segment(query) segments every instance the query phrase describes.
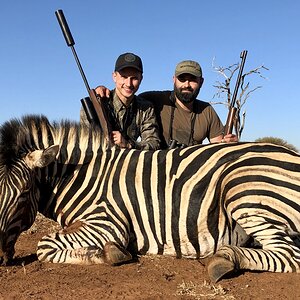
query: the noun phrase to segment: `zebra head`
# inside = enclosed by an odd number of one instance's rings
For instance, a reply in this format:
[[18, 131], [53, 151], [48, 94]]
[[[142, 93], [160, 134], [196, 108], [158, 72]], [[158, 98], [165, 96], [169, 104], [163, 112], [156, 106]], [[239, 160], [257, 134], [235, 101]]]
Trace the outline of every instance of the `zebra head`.
[[32, 143], [28, 139], [29, 137], [25, 127], [18, 121], [14, 120], [6, 123], [0, 127], [0, 264], [6, 264], [10, 262], [14, 255], [14, 246], [19, 235], [23, 231], [29, 228], [33, 223], [37, 212], [39, 192], [36, 186], [36, 173], [37, 169], [42, 168], [52, 162], [60, 149], [56, 144], [45, 149], [33, 149]]

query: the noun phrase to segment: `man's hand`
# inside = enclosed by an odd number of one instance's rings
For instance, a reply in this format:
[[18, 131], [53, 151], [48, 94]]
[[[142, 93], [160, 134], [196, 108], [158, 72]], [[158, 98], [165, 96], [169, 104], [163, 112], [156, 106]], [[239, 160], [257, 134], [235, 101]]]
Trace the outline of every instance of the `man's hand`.
[[131, 145], [129, 144], [119, 131], [112, 131], [111, 136], [111, 140], [113, 143], [121, 148], [130, 148]]
[[211, 143], [218, 143], [222, 142], [223, 143], [238, 142], [237, 136], [233, 134], [228, 134], [224, 136], [222, 135], [216, 137], [211, 139], [210, 142]]
[[225, 135], [221, 141], [222, 142], [228, 143], [233, 142], [238, 142], [237, 136], [233, 134], [228, 134], [226, 135]]
[[110, 90], [104, 86], [97, 86], [95, 89], [96, 95], [97, 93], [100, 97], [101, 98], [109, 98], [110, 94]]

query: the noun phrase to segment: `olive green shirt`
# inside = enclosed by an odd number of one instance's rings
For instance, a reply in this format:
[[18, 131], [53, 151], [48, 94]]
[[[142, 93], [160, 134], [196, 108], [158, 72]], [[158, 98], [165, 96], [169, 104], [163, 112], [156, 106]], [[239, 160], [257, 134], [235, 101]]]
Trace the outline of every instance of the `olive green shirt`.
[[224, 128], [222, 122], [213, 108], [209, 103], [199, 100], [194, 101], [193, 107], [193, 111], [186, 111], [176, 104], [174, 93], [171, 91], [153, 91], [140, 94], [140, 96], [152, 102], [155, 108], [157, 117], [161, 131], [162, 148], [167, 148], [167, 147], [172, 139], [181, 144], [188, 145], [201, 144], [206, 138], [211, 139], [223, 134]]

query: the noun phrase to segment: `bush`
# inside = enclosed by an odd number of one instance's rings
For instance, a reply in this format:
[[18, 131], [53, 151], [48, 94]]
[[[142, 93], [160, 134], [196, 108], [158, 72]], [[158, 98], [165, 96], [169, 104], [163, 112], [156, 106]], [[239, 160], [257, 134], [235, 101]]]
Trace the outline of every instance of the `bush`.
[[262, 137], [264, 138], [259, 138], [254, 141], [257, 142], [270, 143], [286, 147], [287, 148], [296, 152], [300, 152], [299, 151], [294, 145], [290, 144], [286, 141], [280, 138], [272, 137]]

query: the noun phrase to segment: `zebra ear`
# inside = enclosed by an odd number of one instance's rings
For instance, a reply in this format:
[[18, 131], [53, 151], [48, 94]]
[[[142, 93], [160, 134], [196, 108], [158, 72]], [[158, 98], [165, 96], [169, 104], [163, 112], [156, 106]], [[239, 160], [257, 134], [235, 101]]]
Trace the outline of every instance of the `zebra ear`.
[[57, 145], [53, 145], [43, 150], [36, 150], [26, 155], [25, 160], [27, 164], [31, 169], [44, 167], [48, 165], [55, 160], [57, 154], [59, 150], [59, 146]]

